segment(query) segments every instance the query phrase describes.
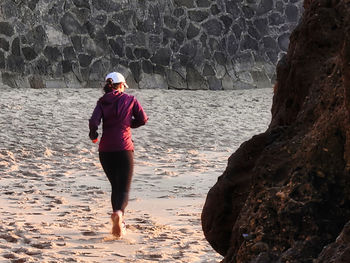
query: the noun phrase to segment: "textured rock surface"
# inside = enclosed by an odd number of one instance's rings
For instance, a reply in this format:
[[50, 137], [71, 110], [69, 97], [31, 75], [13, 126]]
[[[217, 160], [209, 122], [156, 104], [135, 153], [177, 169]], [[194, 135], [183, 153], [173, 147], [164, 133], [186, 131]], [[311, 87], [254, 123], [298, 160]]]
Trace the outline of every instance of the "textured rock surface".
[[350, 6], [347, 0], [323, 1], [308, 0], [304, 2], [305, 12], [300, 24], [293, 32], [287, 55], [279, 63], [277, 69], [277, 80], [272, 109], [272, 121], [267, 131], [242, 144], [240, 148], [230, 157], [226, 170], [208, 194], [202, 215], [203, 230], [208, 241], [219, 253], [225, 256], [223, 262], [257, 262], [261, 263], [282, 262], [328, 262], [350, 262], [349, 227], [350, 221]]
[[274, 66], [287, 49], [290, 33], [295, 26], [302, 12], [301, 0], [285, 1], [260, 0], [256, 1], [206, 0], [154, 0], [150, 1], [138, 0], [56, 0], [1, 0], [0, 5], [0, 71], [7, 83], [13, 85], [20, 83], [25, 86], [38, 87], [31, 79], [41, 79], [39, 87], [45, 87], [48, 82], [67, 87], [84, 86], [99, 86], [106, 72], [116, 70], [124, 72], [132, 82], [132, 87], [149, 88], [155, 78], [157, 83], [161, 83], [161, 88], [186, 89], [230, 89], [263, 87], [270, 86], [275, 80]]

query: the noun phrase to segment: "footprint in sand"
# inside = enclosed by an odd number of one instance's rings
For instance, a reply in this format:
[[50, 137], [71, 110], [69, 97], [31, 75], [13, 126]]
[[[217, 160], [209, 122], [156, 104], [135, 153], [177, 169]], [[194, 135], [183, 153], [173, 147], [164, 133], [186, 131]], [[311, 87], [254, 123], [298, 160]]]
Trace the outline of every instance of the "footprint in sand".
[[82, 234], [84, 236], [95, 236], [98, 234], [94, 231], [83, 231]]
[[48, 249], [52, 248], [52, 243], [50, 242], [37, 242], [39, 243], [35, 243], [31, 244], [32, 247], [40, 249]]
[[1, 256], [7, 259], [16, 259], [16, 255], [11, 253], [7, 253], [5, 254], [4, 254]]
[[7, 241], [8, 242], [13, 243], [17, 243], [18, 239], [14, 236], [10, 234], [0, 234], [0, 238], [1, 238]]

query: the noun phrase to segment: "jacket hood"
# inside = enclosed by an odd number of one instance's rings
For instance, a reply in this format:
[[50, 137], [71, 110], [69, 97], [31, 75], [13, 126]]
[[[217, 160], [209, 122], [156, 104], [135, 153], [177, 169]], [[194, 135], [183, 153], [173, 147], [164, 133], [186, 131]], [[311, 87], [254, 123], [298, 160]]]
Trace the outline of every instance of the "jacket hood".
[[100, 102], [103, 104], [112, 104], [116, 102], [122, 95], [122, 93], [117, 91], [112, 91], [114, 92], [110, 92], [105, 94], [100, 98]]

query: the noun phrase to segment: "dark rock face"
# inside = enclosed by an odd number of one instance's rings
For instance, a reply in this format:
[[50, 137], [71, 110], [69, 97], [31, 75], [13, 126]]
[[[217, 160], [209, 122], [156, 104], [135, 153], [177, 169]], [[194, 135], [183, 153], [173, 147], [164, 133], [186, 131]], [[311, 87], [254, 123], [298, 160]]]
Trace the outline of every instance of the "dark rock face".
[[160, 49], [151, 57], [151, 61], [156, 64], [165, 66], [169, 65], [170, 60], [170, 56], [171, 52], [170, 50], [166, 48], [161, 48], [163, 49]]
[[332, 1], [316, 1], [310, 0], [304, 2], [305, 12], [300, 24], [292, 33], [287, 55], [277, 65], [277, 81], [273, 100], [271, 124], [265, 133], [256, 136], [244, 143], [240, 147], [229, 159], [228, 166], [218, 181], [209, 192], [202, 214], [202, 225], [205, 236], [214, 249], [225, 256], [223, 262], [257, 262], [261, 263], [284, 262], [350, 262], [350, 84], [350, 7], [346, 0]]
[[328, 262], [350, 262], [350, 222], [348, 222], [344, 227], [341, 233], [337, 238], [335, 242], [329, 245], [325, 248], [323, 250], [319, 256], [315, 263]]
[[11, 49], [11, 53], [15, 56], [21, 56], [20, 49], [20, 42], [19, 38], [15, 38], [12, 43]]
[[5, 59], [4, 54], [1, 50], [0, 53], [0, 69], [4, 69], [5, 67]]
[[4, 50], [5, 51], [9, 51], [9, 43], [6, 39], [2, 38], [0, 38], [0, 48]]
[[3, 35], [11, 37], [14, 33], [14, 30], [11, 24], [7, 22], [0, 22], [0, 34], [4, 34]]
[[24, 47], [22, 48], [22, 52], [24, 56], [24, 57], [27, 61], [31, 61], [35, 59], [37, 56], [36, 52], [34, 51], [35, 50], [29, 47]]
[[[136, 0], [120, 1], [98, 0], [68, 0], [50, 1], [28, 0], [24, 1], [2, 0], [0, 4], [0, 26], [1, 74], [6, 76], [7, 83], [26, 85], [31, 88], [36, 83], [45, 83], [39, 87], [46, 87], [52, 83], [59, 83], [63, 86], [73, 86], [90, 87], [99, 86], [106, 72], [118, 70], [124, 73], [134, 88], [144, 88], [156, 78], [162, 88], [166, 87], [175, 89], [192, 88], [213, 89], [270, 87], [275, 80], [274, 68], [279, 58], [285, 54], [288, 46], [290, 33], [297, 23], [303, 11], [300, 0], [283, 1], [263, 0], [259, 1], [211, 0], [164, 0], [142, 1]], [[186, 85], [179, 81], [174, 82], [167, 76], [176, 76], [176, 72], [183, 72]], [[221, 52], [227, 58], [224, 64], [218, 64], [214, 58], [214, 52]], [[269, 81], [257, 82], [256, 74], [266, 76]], [[237, 60], [236, 57], [252, 57], [254, 61]], [[41, 76], [31, 75], [36, 71], [48, 73]], [[93, 66], [96, 61], [104, 61], [102, 66]], [[39, 65], [41, 61], [45, 61], [45, 68]], [[190, 76], [185, 76], [191, 66]], [[43, 81], [31, 81], [41, 77]], [[194, 87], [190, 86], [198, 80]], [[233, 85], [226, 85], [231, 81]], [[166, 74], [170, 71], [175, 74]], [[22, 62], [21, 66], [15, 64]]]

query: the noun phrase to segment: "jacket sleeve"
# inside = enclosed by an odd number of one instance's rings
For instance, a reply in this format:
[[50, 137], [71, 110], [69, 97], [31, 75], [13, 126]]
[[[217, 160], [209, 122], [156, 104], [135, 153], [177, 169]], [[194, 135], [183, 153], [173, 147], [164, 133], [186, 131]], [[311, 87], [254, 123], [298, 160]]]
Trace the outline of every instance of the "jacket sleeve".
[[143, 125], [145, 125], [149, 118], [147, 116], [139, 102], [135, 99], [133, 107], [133, 118], [131, 124], [131, 128], [137, 128]]
[[100, 125], [102, 117], [102, 110], [100, 102], [98, 101], [96, 106], [89, 121], [89, 127], [90, 133], [89, 131], [89, 136], [91, 140], [94, 140], [98, 138], [98, 132], [97, 134], [98, 126]]

